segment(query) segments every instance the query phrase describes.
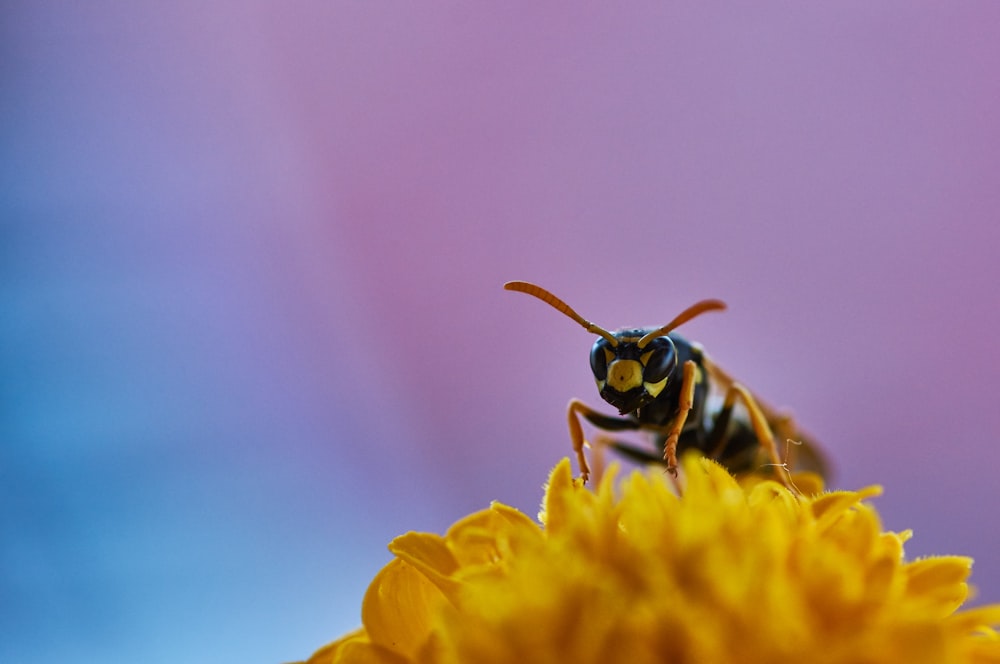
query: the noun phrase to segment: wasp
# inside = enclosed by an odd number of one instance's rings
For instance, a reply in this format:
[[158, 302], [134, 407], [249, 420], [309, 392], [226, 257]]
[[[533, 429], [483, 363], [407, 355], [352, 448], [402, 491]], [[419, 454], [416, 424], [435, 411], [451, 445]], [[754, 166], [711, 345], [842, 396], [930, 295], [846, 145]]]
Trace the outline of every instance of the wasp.
[[[756, 472], [766, 467], [789, 470], [791, 446], [783, 461], [779, 453], [774, 430], [796, 444], [797, 467], [827, 475], [827, 463], [815, 445], [796, 428], [791, 418], [759, 402], [750, 391], [711, 361], [700, 345], [677, 334], [673, 329], [706, 312], [725, 310], [725, 302], [708, 298], [690, 306], [661, 328], [626, 328], [611, 332], [583, 318], [566, 303], [542, 287], [523, 281], [510, 281], [503, 288], [536, 297], [584, 327], [588, 332], [599, 335], [590, 352], [590, 364], [601, 398], [619, 411], [619, 416], [604, 415], [574, 397], [569, 403], [567, 415], [571, 440], [584, 483], [591, 473], [583, 448], [588, 446], [581, 423], [581, 417], [605, 432], [646, 431], [654, 433], [659, 450], [646, 450], [613, 438], [602, 442], [633, 460], [663, 464], [675, 478], [679, 455], [691, 449], [722, 464], [734, 474]], [[733, 414], [738, 401], [743, 403], [745, 414]], [[787, 485], [791, 482], [782, 475], [778, 478]]]

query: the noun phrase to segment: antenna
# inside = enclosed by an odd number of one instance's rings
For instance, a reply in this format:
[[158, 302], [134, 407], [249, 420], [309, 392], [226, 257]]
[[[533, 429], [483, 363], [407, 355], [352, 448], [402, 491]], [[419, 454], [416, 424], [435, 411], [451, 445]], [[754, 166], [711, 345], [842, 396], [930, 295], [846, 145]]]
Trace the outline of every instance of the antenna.
[[553, 294], [541, 287], [526, 281], [511, 281], [504, 284], [504, 289], [528, 294], [539, 299], [578, 323], [590, 332], [598, 334], [609, 342], [613, 348], [618, 346], [618, 341], [613, 334], [582, 317], [564, 302]]
[[677, 327], [703, 313], [715, 310], [724, 310], [726, 307], [725, 303], [719, 300], [711, 299], [708, 299], [697, 302], [686, 309], [666, 325], [643, 336], [637, 343], [638, 347], [642, 349], [651, 341], [656, 338], [664, 336]]

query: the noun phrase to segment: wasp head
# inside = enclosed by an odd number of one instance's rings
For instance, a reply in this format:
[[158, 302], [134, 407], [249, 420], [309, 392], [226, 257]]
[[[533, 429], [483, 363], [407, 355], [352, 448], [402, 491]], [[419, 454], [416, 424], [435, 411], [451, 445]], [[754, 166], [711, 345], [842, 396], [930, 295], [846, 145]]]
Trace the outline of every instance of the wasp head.
[[653, 401], [663, 390], [674, 371], [677, 361], [677, 353], [673, 341], [666, 335], [651, 340], [643, 346], [638, 343], [643, 336], [643, 330], [630, 330], [613, 334], [617, 342], [614, 346], [605, 338], [599, 338], [591, 348], [590, 363], [601, 397], [622, 414], [633, 413]]
[[513, 281], [505, 284], [504, 289], [525, 293], [534, 296], [570, 318], [587, 330], [600, 336], [591, 350], [591, 365], [602, 399], [618, 409], [621, 414], [634, 413], [657, 398], [666, 386], [677, 364], [677, 352], [674, 343], [668, 335], [677, 326], [707, 311], [725, 309], [725, 303], [712, 299], [699, 301], [684, 310], [666, 325], [653, 329], [624, 330], [613, 333], [587, 320], [550, 292], [530, 282]]

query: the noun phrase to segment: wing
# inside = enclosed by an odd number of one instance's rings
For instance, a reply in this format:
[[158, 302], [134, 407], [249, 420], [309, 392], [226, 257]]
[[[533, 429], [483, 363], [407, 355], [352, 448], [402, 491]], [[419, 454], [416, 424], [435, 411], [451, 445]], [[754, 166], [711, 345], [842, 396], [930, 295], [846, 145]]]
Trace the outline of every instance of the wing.
[[[794, 471], [808, 471], [816, 473], [829, 480], [832, 467], [828, 457], [822, 450], [813, 437], [798, 427], [790, 413], [772, 407], [753, 393], [754, 398], [764, 415], [789, 468]], [[714, 389], [719, 389], [723, 395], [734, 384], [739, 382], [722, 369], [703, 352], [703, 365], [709, 376]]]

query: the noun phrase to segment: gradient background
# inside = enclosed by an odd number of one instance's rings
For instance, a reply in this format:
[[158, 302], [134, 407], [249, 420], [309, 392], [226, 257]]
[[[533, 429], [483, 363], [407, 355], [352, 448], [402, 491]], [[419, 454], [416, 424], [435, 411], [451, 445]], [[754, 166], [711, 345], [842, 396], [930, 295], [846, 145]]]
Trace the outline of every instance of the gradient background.
[[410, 529], [437, 531], [495, 498], [535, 514], [547, 469], [570, 451], [563, 408], [571, 395], [599, 404], [588, 369], [589, 335], [536, 301], [500, 289], [509, 278], [537, 280], [604, 327], [663, 323], [697, 298], [723, 297], [731, 309], [685, 326], [722, 364], [771, 402], [789, 405], [836, 459], [838, 486], [886, 485], [878, 504], [890, 529], [916, 529], [908, 554], [973, 554], [981, 600], [1000, 601], [1000, 538], [997, 531], [1000, 328], [1000, 3], [881, 2], [629, 4], [626, 9], [595, 5], [323, 2], [4, 2], [0, 25], [0, 661], [271, 662], [301, 657], [359, 623], [360, 600], [392, 537]]

